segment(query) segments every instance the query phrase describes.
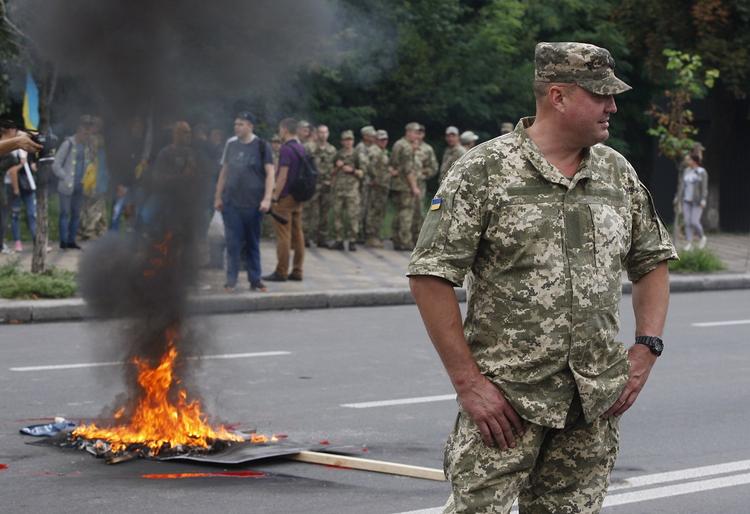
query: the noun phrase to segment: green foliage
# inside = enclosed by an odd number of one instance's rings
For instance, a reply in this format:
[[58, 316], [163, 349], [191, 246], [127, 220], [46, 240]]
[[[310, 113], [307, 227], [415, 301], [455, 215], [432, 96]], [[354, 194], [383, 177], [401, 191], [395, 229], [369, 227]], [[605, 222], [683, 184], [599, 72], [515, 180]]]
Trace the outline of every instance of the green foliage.
[[667, 106], [666, 110], [653, 106], [650, 113], [656, 122], [656, 126], [648, 130], [648, 134], [657, 138], [660, 152], [665, 156], [677, 162], [694, 147], [695, 142], [693, 138], [697, 133], [697, 129], [693, 123], [694, 119], [693, 112], [688, 107], [693, 100], [704, 98], [709, 90], [713, 87], [719, 75], [719, 71], [715, 69], [704, 69], [701, 56], [671, 49], [665, 49], [662, 54], [667, 58], [666, 69], [670, 73], [668, 89], [664, 93], [666, 98]]
[[17, 261], [0, 266], [0, 297], [11, 299], [65, 298], [71, 297], [75, 295], [77, 288], [75, 274], [72, 272], [53, 268], [41, 274], [34, 274], [20, 270]]
[[680, 261], [669, 261], [669, 270], [673, 272], [684, 273], [714, 272], [724, 270], [725, 265], [714, 253], [707, 249], [696, 249], [692, 250], [679, 252]]

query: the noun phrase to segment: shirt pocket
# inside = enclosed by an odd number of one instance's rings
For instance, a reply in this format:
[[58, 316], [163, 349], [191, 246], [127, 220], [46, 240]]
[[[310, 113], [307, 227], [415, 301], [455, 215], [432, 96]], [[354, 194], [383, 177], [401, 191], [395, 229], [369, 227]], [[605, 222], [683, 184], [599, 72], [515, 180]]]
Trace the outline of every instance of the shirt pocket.
[[591, 203], [589, 207], [593, 228], [595, 264], [597, 268], [605, 268], [619, 271], [630, 247], [630, 237], [631, 229], [629, 225], [629, 218], [623, 216], [618, 207], [603, 203]]

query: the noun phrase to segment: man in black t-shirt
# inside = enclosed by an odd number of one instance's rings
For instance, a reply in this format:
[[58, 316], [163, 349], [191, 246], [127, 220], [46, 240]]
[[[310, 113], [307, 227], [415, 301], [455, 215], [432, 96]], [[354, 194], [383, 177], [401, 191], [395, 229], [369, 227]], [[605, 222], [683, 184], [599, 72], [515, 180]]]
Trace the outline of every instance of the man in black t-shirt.
[[227, 141], [221, 161], [222, 166], [216, 189], [214, 204], [216, 209], [222, 212], [225, 228], [225, 236], [227, 248], [227, 280], [224, 289], [231, 291], [235, 290], [239, 269], [239, 260], [242, 247], [246, 246], [246, 267], [251, 290], [264, 292], [267, 290], [261, 279], [260, 251], [259, 247], [263, 214], [269, 211], [275, 178], [272, 151], [269, 144], [252, 133], [257, 120], [250, 112], [243, 112], [237, 115], [234, 125], [235, 136]]

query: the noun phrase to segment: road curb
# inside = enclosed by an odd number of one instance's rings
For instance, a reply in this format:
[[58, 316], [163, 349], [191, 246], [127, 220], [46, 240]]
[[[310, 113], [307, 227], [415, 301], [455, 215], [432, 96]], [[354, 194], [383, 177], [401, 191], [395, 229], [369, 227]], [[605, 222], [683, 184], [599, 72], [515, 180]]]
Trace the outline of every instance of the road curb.
[[[414, 304], [413, 298], [408, 288], [380, 288], [321, 291], [313, 292], [241, 293], [194, 296], [190, 301], [190, 311], [194, 314], [226, 314], [278, 310], [298, 310]], [[82, 298], [56, 300], [0, 300], [0, 323], [10, 324], [17, 323], [75, 321], [93, 318], [93, 314]], [[750, 289], [750, 274], [722, 274], [718, 275], [671, 275], [670, 286], [672, 292], [690, 292]], [[462, 303], [466, 298], [465, 289], [456, 289], [456, 296]], [[629, 294], [633, 288], [631, 282], [623, 282], [623, 293]]]

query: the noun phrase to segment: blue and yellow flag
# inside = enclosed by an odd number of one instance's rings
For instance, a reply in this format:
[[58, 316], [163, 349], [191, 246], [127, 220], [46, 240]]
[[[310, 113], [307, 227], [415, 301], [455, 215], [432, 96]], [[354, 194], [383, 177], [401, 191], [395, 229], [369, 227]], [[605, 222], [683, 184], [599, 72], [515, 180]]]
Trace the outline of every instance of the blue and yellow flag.
[[36, 84], [30, 72], [27, 72], [26, 86], [23, 104], [23, 116], [26, 129], [34, 130], [38, 130], [39, 120], [39, 92]]

